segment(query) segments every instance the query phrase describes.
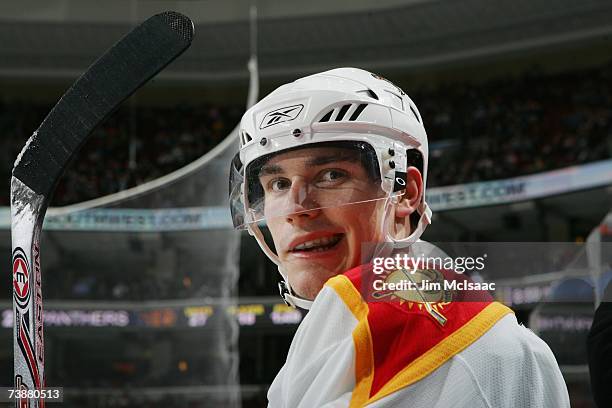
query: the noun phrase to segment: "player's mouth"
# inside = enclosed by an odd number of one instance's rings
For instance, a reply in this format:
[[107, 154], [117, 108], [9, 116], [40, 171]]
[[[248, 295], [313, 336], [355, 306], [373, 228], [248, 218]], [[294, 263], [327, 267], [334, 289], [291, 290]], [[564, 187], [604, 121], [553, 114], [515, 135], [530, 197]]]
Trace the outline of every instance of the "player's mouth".
[[335, 249], [341, 241], [344, 236], [345, 235], [340, 233], [338, 234], [328, 235], [299, 242], [290, 246], [289, 252], [293, 254], [310, 254], [321, 253]]

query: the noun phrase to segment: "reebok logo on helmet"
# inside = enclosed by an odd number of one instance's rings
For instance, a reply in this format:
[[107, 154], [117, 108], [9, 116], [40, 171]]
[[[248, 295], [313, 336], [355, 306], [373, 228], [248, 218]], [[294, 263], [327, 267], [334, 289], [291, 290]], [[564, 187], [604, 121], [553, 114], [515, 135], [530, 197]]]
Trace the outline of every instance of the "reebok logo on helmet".
[[300, 104], [298, 105], [294, 105], [277, 109], [270, 112], [265, 115], [261, 123], [259, 128], [261, 129], [281, 123], [294, 120], [300, 113], [305, 105]]

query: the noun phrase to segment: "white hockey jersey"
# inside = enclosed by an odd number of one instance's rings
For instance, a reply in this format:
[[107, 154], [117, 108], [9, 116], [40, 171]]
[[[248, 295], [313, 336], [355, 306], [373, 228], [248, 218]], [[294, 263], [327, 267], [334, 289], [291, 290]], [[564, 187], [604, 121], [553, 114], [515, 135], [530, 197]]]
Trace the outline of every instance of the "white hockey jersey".
[[500, 303], [489, 301], [440, 302], [432, 304], [439, 313], [438, 319], [421, 303], [400, 301], [378, 302], [365, 301], [359, 291], [361, 285], [359, 267], [328, 281], [296, 332], [285, 364], [275, 379], [268, 392], [269, 408], [356, 407], [473, 408], [570, 407], [568, 392], [556, 361], [549, 347], [530, 330], [518, 324], [512, 311]]

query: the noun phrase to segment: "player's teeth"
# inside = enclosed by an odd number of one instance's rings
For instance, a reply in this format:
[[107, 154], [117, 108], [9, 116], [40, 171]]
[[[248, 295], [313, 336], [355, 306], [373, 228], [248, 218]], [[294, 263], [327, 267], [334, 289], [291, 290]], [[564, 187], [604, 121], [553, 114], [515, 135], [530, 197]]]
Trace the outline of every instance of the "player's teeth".
[[[340, 237], [336, 236], [330, 237], [325, 237], [313, 240], [307, 241], [295, 247], [294, 250], [302, 250], [311, 248], [319, 246], [325, 246], [329, 245], [338, 241]], [[324, 249], [322, 248], [320, 249], [314, 249], [318, 251]]]

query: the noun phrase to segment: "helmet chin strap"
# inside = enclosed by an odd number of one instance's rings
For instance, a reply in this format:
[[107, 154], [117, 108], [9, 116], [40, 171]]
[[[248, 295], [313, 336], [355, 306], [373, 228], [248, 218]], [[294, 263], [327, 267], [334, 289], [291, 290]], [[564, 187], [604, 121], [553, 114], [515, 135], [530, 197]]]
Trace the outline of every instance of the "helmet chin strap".
[[[285, 301], [289, 306], [298, 307], [307, 310], [309, 310], [313, 303], [313, 301], [302, 298], [296, 295], [293, 295], [291, 291], [291, 287], [288, 281], [288, 275], [285, 279], [286, 287], [286, 292], [282, 286], [281, 289], [281, 295]], [[279, 266], [279, 271], [284, 277], [283, 273]]]

